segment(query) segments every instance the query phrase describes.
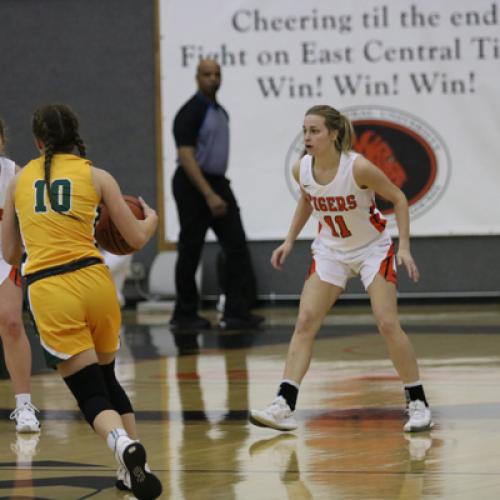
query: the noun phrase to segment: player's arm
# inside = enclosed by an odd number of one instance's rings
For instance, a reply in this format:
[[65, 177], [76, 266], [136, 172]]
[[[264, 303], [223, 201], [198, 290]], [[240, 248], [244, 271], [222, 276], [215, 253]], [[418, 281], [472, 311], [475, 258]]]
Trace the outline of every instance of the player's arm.
[[301, 192], [296, 208], [285, 242], [289, 242], [293, 244], [307, 222], [312, 212], [312, 208], [310, 204], [309, 196], [300, 185], [299, 176], [300, 163], [298, 160], [294, 165], [292, 169], [293, 176], [300, 188]]
[[93, 182], [96, 190], [102, 201], [107, 208], [111, 219], [127, 243], [132, 247], [137, 250], [143, 247], [155, 232], [158, 221], [158, 217], [154, 209], [148, 206], [141, 197], [139, 199], [144, 210], [145, 220], [138, 220], [129, 208], [124, 199], [119, 186], [113, 176], [104, 170], [98, 168], [92, 167]]
[[[291, 251], [296, 240], [309, 218], [312, 212], [312, 208], [309, 199], [309, 195], [301, 188], [301, 195], [298, 201], [285, 241], [273, 251], [271, 258], [271, 264], [277, 269], [281, 270], [288, 255]], [[292, 171], [295, 180], [300, 186], [299, 177], [300, 161], [297, 161], [294, 165]]]
[[14, 201], [14, 195], [18, 178], [17, 174], [10, 182], [7, 189], [2, 221], [1, 227], [2, 233], [2, 253], [5, 260], [10, 264], [18, 267], [20, 264], [23, 251], [22, 241], [17, 216], [15, 212]]
[[369, 188], [388, 201], [393, 204], [399, 237], [398, 254], [398, 264], [404, 264], [411, 279], [418, 282], [419, 274], [418, 269], [412, 258], [410, 251], [410, 227], [408, 201], [404, 193], [394, 184], [390, 180], [380, 169], [364, 157], [360, 156], [356, 158], [354, 165], [354, 177], [357, 184], [362, 188]]

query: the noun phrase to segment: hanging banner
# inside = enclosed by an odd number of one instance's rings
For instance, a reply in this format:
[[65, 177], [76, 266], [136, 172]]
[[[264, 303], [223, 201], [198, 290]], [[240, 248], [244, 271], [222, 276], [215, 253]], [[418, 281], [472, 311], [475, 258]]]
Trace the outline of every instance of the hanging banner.
[[[229, 172], [249, 240], [281, 239], [286, 235], [296, 204], [297, 188], [290, 169], [302, 152], [302, 121], [307, 108], [317, 104], [329, 104], [351, 117], [357, 136], [355, 148], [383, 170], [410, 200], [412, 236], [500, 234], [500, 218], [496, 202], [500, 185], [499, 151], [500, 123], [500, 1], [483, 0], [426, 0], [419, 2], [400, 0], [353, 2], [347, 0], [306, 2], [242, 0], [201, 2], [193, 0], [160, 0], [161, 80], [165, 233], [168, 240], [176, 241], [178, 230], [177, 214], [170, 184], [176, 165], [176, 153], [171, 126], [177, 110], [196, 92], [195, 71], [200, 58], [215, 58], [222, 67], [222, 83], [218, 98], [230, 115], [231, 146]], [[382, 199], [377, 204], [388, 217], [394, 232], [393, 208]], [[311, 238], [317, 227], [310, 222], [300, 237]]]

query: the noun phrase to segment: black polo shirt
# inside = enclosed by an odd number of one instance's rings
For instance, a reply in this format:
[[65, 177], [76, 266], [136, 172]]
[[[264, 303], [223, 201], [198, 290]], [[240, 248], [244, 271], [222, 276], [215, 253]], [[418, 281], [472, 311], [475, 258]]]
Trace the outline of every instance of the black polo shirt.
[[212, 175], [224, 175], [227, 169], [229, 153], [229, 116], [222, 106], [211, 101], [199, 92], [184, 104], [175, 116], [173, 130], [176, 146], [195, 146], [195, 156], [198, 163], [203, 172]]

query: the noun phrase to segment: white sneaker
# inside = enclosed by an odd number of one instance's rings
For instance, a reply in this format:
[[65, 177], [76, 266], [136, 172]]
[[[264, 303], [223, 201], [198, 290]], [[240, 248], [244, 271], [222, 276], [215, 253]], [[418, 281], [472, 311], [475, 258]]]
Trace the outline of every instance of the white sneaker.
[[40, 432], [40, 424], [37, 418], [35, 413], [40, 411], [32, 404], [30, 403], [26, 403], [20, 407], [15, 409], [10, 415], [10, 420], [15, 420], [16, 424], [16, 431], [20, 433], [35, 433]]
[[250, 410], [250, 422], [256, 425], [268, 427], [283, 431], [290, 431], [297, 428], [297, 424], [293, 416], [293, 412], [288, 405], [282, 396], [277, 396], [270, 405], [263, 410]]
[[431, 413], [430, 408], [426, 406], [424, 402], [420, 400], [417, 400], [409, 402], [408, 409], [409, 418], [404, 427], [404, 432], [416, 432], [429, 430], [432, 428], [433, 424], [431, 420]]
[[125, 467], [127, 472], [131, 491], [139, 500], [154, 499], [160, 496], [162, 491], [162, 485], [158, 478], [152, 473], [151, 473], [146, 461], [146, 452], [142, 444], [137, 441], [131, 441], [120, 453], [120, 458], [119, 462]]
[[122, 491], [131, 491], [130, 475], [126, 467], [119, 463], [116, 474], [116, 480], [115, 484], [116, 488]]
[[[116, 474], [116, 480], [115, 484], [116, 488], [122, 491], [131, 491], [131, 485], [130, 474], [124, 465], [119, 464]], [[151, 474], [151, 470], [148, 464], [146, 463], [144, 469]]]

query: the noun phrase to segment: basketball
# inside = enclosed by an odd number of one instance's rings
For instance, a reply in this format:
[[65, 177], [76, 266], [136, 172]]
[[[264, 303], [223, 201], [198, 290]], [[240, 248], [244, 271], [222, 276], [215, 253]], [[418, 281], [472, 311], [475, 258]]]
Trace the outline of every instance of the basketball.
[[[98, 244], [105, 250], [116, 255], [124, 255], [132, 253], [137, 250], [129, 245], [122, 236], [109, 216], [109, 212], [105, 205], [101, 204], [99, 207], [99, 216], [95, 230], [95, 238]], [[130, 209], [137, 219], [143, 220], [145, 218], [143, 209], [138, 198], [128, 195], [122, 195]]]

